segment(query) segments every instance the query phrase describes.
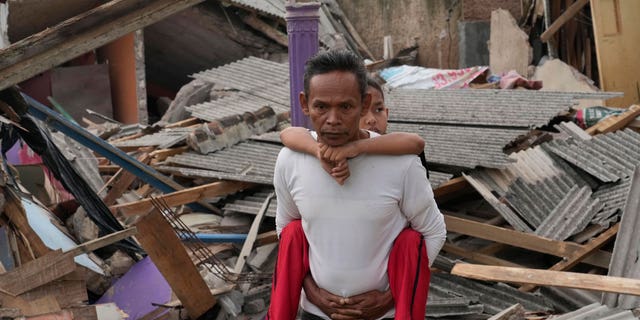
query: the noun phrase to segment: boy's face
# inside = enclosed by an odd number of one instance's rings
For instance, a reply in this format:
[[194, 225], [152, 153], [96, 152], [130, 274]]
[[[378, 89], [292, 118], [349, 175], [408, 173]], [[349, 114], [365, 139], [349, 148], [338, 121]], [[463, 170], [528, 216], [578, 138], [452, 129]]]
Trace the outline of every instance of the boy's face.
[[382, 93], [373, 87], [369, 86], [366, 92], [371, 95], [371, 105], [368, 111], [360, 120], [360, 128], [376, 132], [380, 134], [386, 134], [388, 115], [388, 108], [384, 104]]

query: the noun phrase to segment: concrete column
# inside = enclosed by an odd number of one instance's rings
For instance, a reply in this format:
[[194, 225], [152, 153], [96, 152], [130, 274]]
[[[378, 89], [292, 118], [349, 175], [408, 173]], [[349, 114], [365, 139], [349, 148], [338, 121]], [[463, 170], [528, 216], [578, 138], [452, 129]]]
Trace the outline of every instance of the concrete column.
[[112, 97], [114, 119], [123, 123], [128, 124], [137, 123], [138, 119], [137, 100], [136, 96], [137, 90], [136, 82], [134, 44], [134, 34], [130, 33], [106, 45], [99, 49], [99, 54], [102, 58], [109, 66], [109, 72]]
[[288, 4], [286, 7], [287, 12], [286, 17], [287, 24], [290, 76], [290, 85], [291, 121], [293, 126], [299, 126], [311, 128], [309, 120], [302, 112], [298, 97], [300, 92], [303, 91], [303, 78], [305, 62], [318, 51], [318, 44], [319, 8], [321, 3], [315, 2], [301, 3]]

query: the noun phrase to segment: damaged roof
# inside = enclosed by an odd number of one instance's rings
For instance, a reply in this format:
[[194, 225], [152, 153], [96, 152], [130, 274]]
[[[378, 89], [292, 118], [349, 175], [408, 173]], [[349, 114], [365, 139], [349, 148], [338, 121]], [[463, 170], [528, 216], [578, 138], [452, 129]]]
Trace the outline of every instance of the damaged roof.
[[618, 96], [614, 93], [576, 93], [524, 90], [457, 89], [443, 90], [408, 89], [391, 90], [387, 96], [386, 103], [391, 109], [389, 120], [396, 122], [414, 122], [427, 124], [431, 123], [455, 125], [502, 127], [512, 128], [516, 127], [525, 128], [539, 127], [548, 124], [550, 120], [578, 103], [578, 99], [593, 98], [608, 98]]

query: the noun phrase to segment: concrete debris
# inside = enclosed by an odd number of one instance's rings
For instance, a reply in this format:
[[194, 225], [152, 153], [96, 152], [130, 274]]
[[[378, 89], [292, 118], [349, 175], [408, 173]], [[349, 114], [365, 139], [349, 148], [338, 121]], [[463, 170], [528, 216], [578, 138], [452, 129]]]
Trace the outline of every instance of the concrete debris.
[[230, 146], [247, 139], [254, 135], [258, 135], [266, 132], [274, 128], [278, 122], [274, 111], [269, 107], [264, 107], [253, 113], [247, 112], [242, 115], [231, 116], [205, 124], [191, 132], [187, 138], [186, 143], [193, 149], [202, 154], [206, 154], [217, 151]]
[[88, 217], [84, 208], [79, 207], [75, 213], [68, 219], [67, 218], [66, 224], [75, 237], [78, 241], [83, 242], [89, 241], [98, 238], [99, 232], [98, 226]]
[[172, 123], [184, 120], [189, 116], [185, 109], [186, 106], [202, 103], [208, 100], [212, 85], [213, 84], [196, 79], [182, 87], [176, 96], [176, 97], [171, 103], [168, 109], [164, 114], [161, 121], [168, 123]]

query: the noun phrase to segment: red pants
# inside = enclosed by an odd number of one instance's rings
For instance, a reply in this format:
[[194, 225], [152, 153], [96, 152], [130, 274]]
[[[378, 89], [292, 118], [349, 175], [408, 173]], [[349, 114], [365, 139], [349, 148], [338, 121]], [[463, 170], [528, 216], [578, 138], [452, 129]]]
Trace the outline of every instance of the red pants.
[[[396, 238], [390, 252], [387, 271], [390, 288], [395, 304], [395, 319], [410, 320], [424, 319], [430, 279], [429, 263], [423, 238], [421, 234], [407, 227]], [[309, 247], [299, 219], [288, 224], [282, 231], [280, 236], [278, 257], [273, 279], [271, 295], [271, 301], [266, 320], [295, 320], [297, 314], [303, 282], [306, 275], [310, 272], [308, 256]]]

